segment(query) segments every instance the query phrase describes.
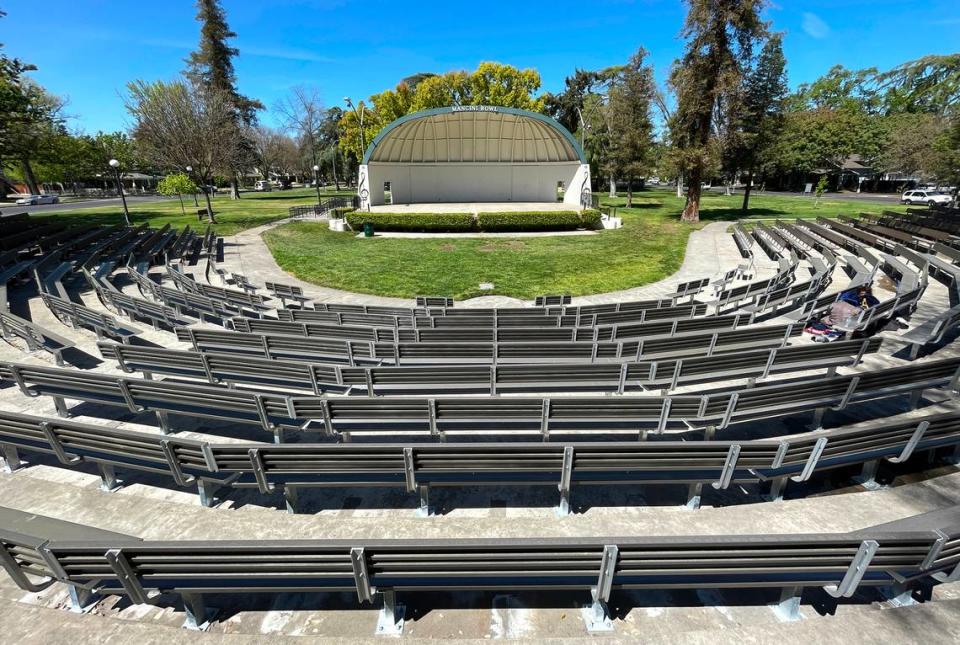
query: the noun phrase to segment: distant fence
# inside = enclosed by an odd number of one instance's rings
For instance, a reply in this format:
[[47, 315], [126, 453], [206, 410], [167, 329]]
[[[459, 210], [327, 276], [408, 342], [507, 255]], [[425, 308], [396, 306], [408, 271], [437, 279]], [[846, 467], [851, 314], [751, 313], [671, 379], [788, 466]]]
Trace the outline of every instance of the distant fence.
[[289, 209], [289, 217], [294, 218], [314, 217], [319, 218], [328, 217], [331, 211], [336, 209], [355, 208], [359, 208], [359, 196], [353, 196], [351, 197], [333, 197], [323, 200], [316, 204], [301, 206], [294, 206]]

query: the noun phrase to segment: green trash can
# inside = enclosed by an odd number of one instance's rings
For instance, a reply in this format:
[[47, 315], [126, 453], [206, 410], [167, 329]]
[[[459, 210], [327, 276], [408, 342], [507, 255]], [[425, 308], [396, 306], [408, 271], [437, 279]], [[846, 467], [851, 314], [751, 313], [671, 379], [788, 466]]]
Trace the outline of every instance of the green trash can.
[[370, 238], [374, 236], [374, 227], [371, 222], [367, 222], [363, 224], [363, 229], [364, 237]]

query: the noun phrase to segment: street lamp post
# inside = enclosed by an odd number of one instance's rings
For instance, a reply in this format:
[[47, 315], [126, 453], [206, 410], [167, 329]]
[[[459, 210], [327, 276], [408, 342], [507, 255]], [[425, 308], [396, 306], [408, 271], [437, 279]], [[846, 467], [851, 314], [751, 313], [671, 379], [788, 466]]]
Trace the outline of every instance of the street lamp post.
[[110, 167], [113, 169], [118, 189], [122, 202], [125, 222], [127, 226], [131, 225], [128, 207], [126, 202], [119, 170], [119, 161], [115, 159], [111, 159], [109, 162]]
[[314, 179], [318, 202], [318, 214], [321, 201], [320, 185], [319, 178], [319, 172], [320, 168], [319, 165], [314, 165], [312, 169], [313, 169], [314, 173]]
[[[193, 167], [188, 165], [185, 169], [188, 175], [191, 180], [193, 179], [192, 175]], [[199, 205], [196, 191], [195, 189], [192, 193], [196, 208], [199, 208]]]
[[365, 105], [361, 102], [359, 112], [349, 97], [344, 97], [344, 101], [349, 108], [353, 109], [354, 113], [357, 114], [359, 120], [361, 143], [361, 158], [366, 149], [365, 140], [365, 135], [363, 125], [363, 120], [365, 109]]

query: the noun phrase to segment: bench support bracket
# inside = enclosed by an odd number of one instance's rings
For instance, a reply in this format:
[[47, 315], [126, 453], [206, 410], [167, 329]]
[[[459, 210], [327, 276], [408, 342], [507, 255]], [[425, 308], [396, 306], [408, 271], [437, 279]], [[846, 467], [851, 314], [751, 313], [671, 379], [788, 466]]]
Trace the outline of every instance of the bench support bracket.
[[779, 602], [769, 606], [777, 618], [782, 622], [794, 622], [802, 619], [803, 617], [800, 611], [800, 606], [803, 589], [802, 587], [792, 586], [794, 587], [784, 587], [781, 591]]
[[592, 604], [582, 607], [581, 613], [587, 630], [589, 633], [614, 631], [607, 604], [609, 600], [618, 559], [619, 551], [617, 545], [604, 545], [597, 585], [591, 589]]
[[101, 480], [101, 490], [105, 492], [113, 492], [121, 488], [119, 481], [116, 475], [114, 467], [111, 465], [102, 463], [97, 465]]
[[690, 510], [695, 510], [700, 509], [702, 492], [702, 483], [692, 483], [688, 485], [687, 500], [685, 507]]
[[784, 490], [788, 481], [788, 477], [785, 476], [781, 477], [776, 477], [770, 481], [770, 489], [767, 495], [763, 497], [768, 501], [777, 502], [783, 501]]
[[861, 473], [853, 478], [854, 481], [862, 485], [866, 490], [873, 491], [882, 489], [887, 487], [876, 481], [876, 477], [880, 460], [872, 460], [864, 463], [862, 469]]
[[396, 595], [394, 590], [384, 590], [381, 592], [383, 604], [379, 612], [375, 635], [382, 636], [398, 636], [402, 635], [404, 623], [404, 616], [405, 610], [404, 605], [396, 603]]
[[0, 447], [0, 471], [7, 473], [11, 473], [21, 468], [23, 464], [20, 459], [19, 452], [15, 446], [5, 444]]
[[183, 628], [194, 631], [206, 631], [211, 625], [218, 613], [217, 609], [207, 607], [202, 594], [196, 593], [181, 593], [181, 597], [184, 607], [186, 615]]
[[85, 614], [94, 608], [102, 596], [88, 589], [67, 584], [70, 602], [70, 611], [74, 613]]
[[429, 500], [429, 485], [423, 484], [416, 487], [419, 494], [419, 505], [414, 514], [418, 517], [429, 517], [435, 514], [432, 511]]
[[200, 503], [203, 507], [212, 508], [217, 505], [216, 497], [216, 493], [219, 487], [214, 481], [202, 478], [198, 478], [196, 482], [197, 483], [198, 495]]
[[298, 487], [287, 485], [283, 487], [283, 492], [286, 511], [291, 514], [297, 514], [299, 507], [299, 491]]

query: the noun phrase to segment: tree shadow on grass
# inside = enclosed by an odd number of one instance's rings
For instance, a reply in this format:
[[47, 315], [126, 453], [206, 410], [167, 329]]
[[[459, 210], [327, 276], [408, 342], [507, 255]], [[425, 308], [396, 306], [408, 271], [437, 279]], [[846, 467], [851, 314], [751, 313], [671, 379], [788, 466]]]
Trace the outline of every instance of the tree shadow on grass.
[[724, 221], [746, 219], [766, 218], [777, 217], [792, 217], [790, 211], [781, 209], [763, 208], [751, 208], [746, 213], [739, 208], [717, 208], [709, 207], [700, 209], [700, 221]]

